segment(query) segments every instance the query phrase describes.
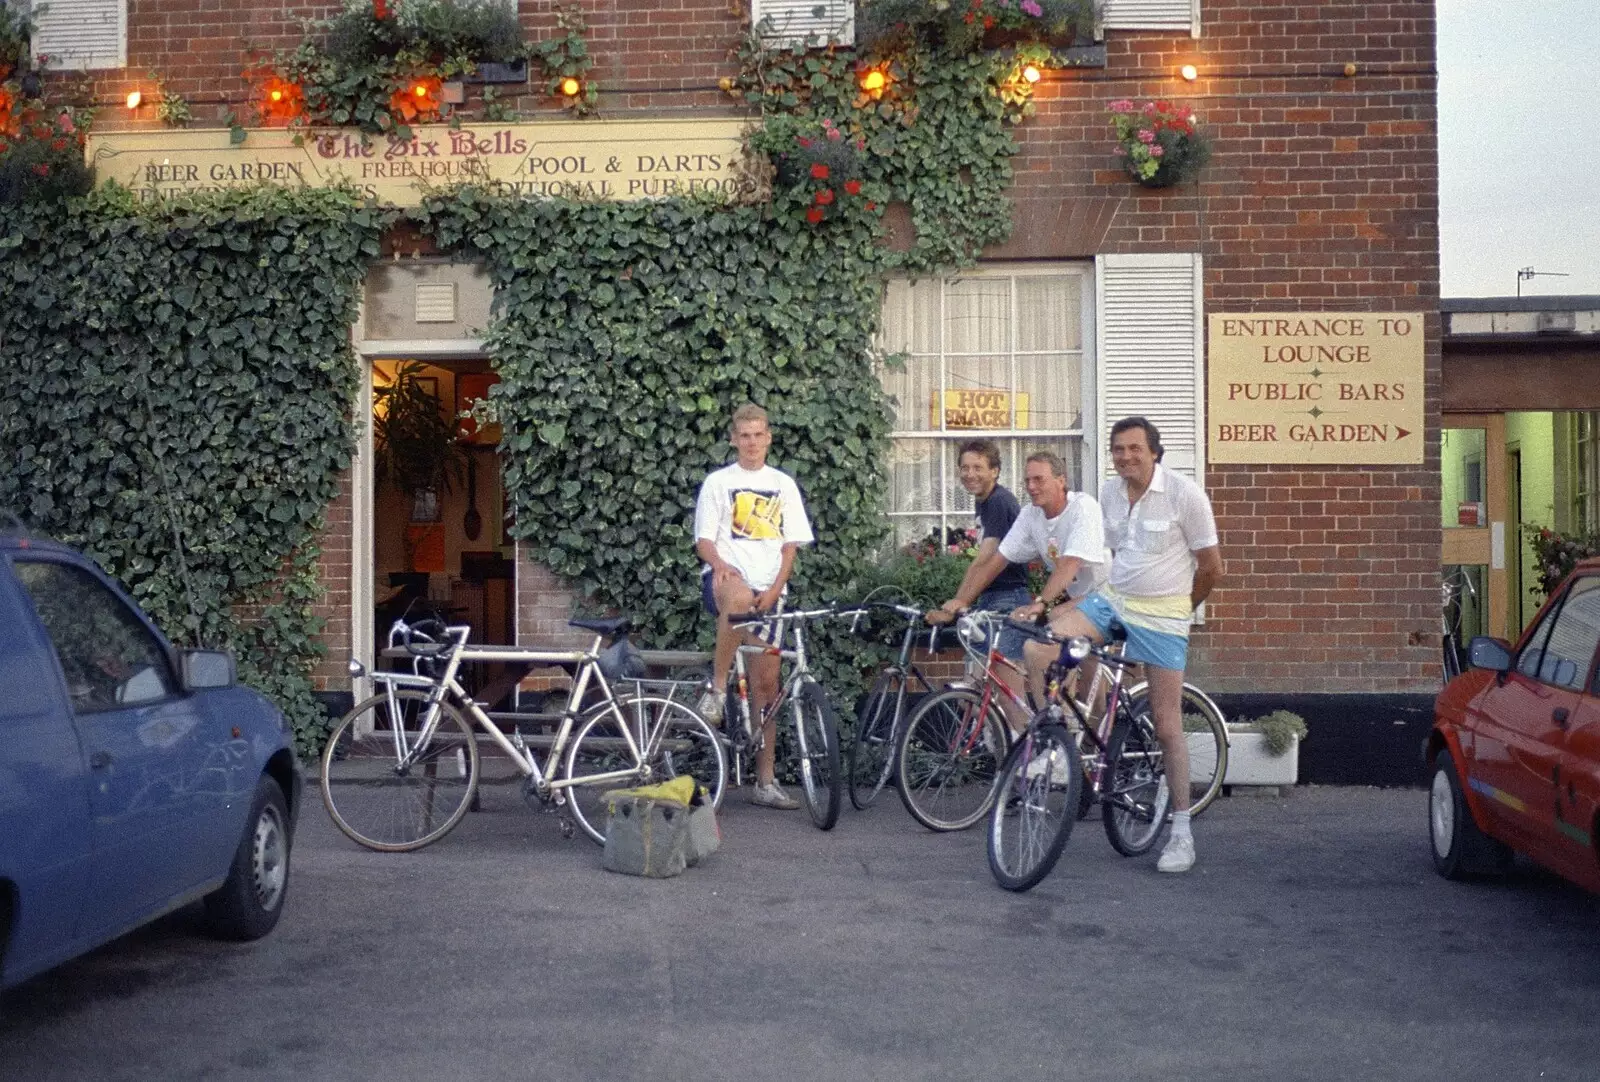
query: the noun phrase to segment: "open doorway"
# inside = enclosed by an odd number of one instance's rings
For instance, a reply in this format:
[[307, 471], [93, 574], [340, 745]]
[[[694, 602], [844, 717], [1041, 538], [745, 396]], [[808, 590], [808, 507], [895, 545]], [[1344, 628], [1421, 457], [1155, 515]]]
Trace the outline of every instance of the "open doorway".
[[[508, 532], [498, 450], [499, 430], [491, 425], [482, 427], [459, 415], [484, 396], [497, 379], [486, 359], [432, 360], [392, 357], [372, 361], [373, 410], [372, 589], [375, 652], [383, 650], [391, 623], [404, 613], [408, 620], [433, 615], [450, 624], [469, 624], [473, 643], [514, 643], [514, 547]], [[472, 694], [496, 682], [495, 665], [475, 665], [462, 670], [463, 683]]]

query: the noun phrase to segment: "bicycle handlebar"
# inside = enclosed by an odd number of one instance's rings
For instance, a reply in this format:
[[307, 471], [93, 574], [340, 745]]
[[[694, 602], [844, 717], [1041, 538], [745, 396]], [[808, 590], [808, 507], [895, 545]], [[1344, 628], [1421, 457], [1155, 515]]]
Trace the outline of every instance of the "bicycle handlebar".
[[1021, 622], [1007, 616], [1005, 625], [1036, 641], [1063, 646], [1062, 658], [1076, 664], [1093, 657], [1102, 662], [1120, 666], [1128, 666], [1138, 663], [1117, 652], [1113, 652], [1105, 644], [1097, 644], [1087, 637], [1056, 635], [1048, 626]]

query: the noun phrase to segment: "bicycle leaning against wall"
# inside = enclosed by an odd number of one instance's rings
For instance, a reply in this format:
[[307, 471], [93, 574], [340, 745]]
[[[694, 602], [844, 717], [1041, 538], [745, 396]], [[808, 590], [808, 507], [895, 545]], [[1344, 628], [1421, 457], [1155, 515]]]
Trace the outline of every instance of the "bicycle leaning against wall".
[[[927, 650], [932, 655], [950, 629], [925, 624], [923, 609], [891, 602], [867, 601], [857, 606], [865, 616], [875, 611], [891, 613], [904, 621], [898, 656], [879, 673], [869, 694], [862, 700], [845, 772], [852, 806], [861, 811], [870, 807], [895, 776], [895, 753], [907, 723], [908, 705], [933, 693], [933, 687], [911, 658], [913, 648], [924, 630], [928, 631]], [[860, 631], [858, 616], [851, 631]]]
[[[589, 648], [562, 650], [468, 644], [469, 626], [453, 626], [427, 637], [401, 619], [390, 630], [390, 643], [416, 659], [415, 672], [368, 672], [352, 660], [351, 676], [369, 676], [382, 691], [354, 707], [334, 728], [321, 759], [321, 790], [325, 806], [339, 829], [359, 844], [380, 851], [414, 851], [444, 836], [463, 819], [479, 786], [483, 740], [524, 778], [523, 797], [552, 811], [565, 810], [591, 840], [604, 842], [603, 792], [689, 774], [720, 804], [727, 775], [721, 738], [697, 712], [670, 697], [648, 694], [641, 683], [618, 681], [616, 688], [603, 670], [603, 642], [627, 634], [628, 619], [572, 620], [569, 625], [595, 633]], [[495, 719], [518, 720], [516, 715], [490, 717], [457, 680], [461, 664], [469, 662], [501, 662], [532, 667], [565, 667], [573, 674], [567, 701], [559, 716], [528, 718], [556, 724], [553, 737], [525, 736], [519, 724], [508, 737]], [[542, 763], [535, 750], [548, 745]]]

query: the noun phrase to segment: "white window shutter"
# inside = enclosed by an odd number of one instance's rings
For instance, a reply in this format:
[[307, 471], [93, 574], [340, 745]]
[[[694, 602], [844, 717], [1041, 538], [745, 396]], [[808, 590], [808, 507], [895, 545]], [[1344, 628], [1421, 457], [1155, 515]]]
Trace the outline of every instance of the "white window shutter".
[[1157, 425], [1165, 451], [1164, 464], [1204, 484], [1205, 438], [1203, 363], [1203, 277], [1201, 256], [1195, 252], [1098, 256], [1096, 260], [1096, 411], [1101, 474], [1110, 477], [1109, 426], [1125, 416], [1142, 415]]
[[752, 23], [761, 34], [764, 43], [769, 47], [803, 45], [809, 37], [818, 43], [832, 42], [843, 45], [853, 44], [855, 0], [752, 0]]
[[1193, 37], [1200, 37], [1200, 23], [1199, 0], [1102, 0], [1100, 25], [1104, 29], [1145, 29], [1186, 31]]
[[31, 39], [34, 56], [46, 55], [51, 69], [95, 69], [124, 68], [127, 64], [127, 0], [50, 0], [36, 20], [37, 30]]

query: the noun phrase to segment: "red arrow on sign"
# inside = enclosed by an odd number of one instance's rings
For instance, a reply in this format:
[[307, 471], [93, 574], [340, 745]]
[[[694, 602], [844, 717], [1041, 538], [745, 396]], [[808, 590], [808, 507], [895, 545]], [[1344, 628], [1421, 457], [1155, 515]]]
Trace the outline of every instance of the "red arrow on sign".
[[1396, 439], [1404, 438], [1406, 436], [1410, 434], [1410, 430], [1397, 427], [1397, 434]]

